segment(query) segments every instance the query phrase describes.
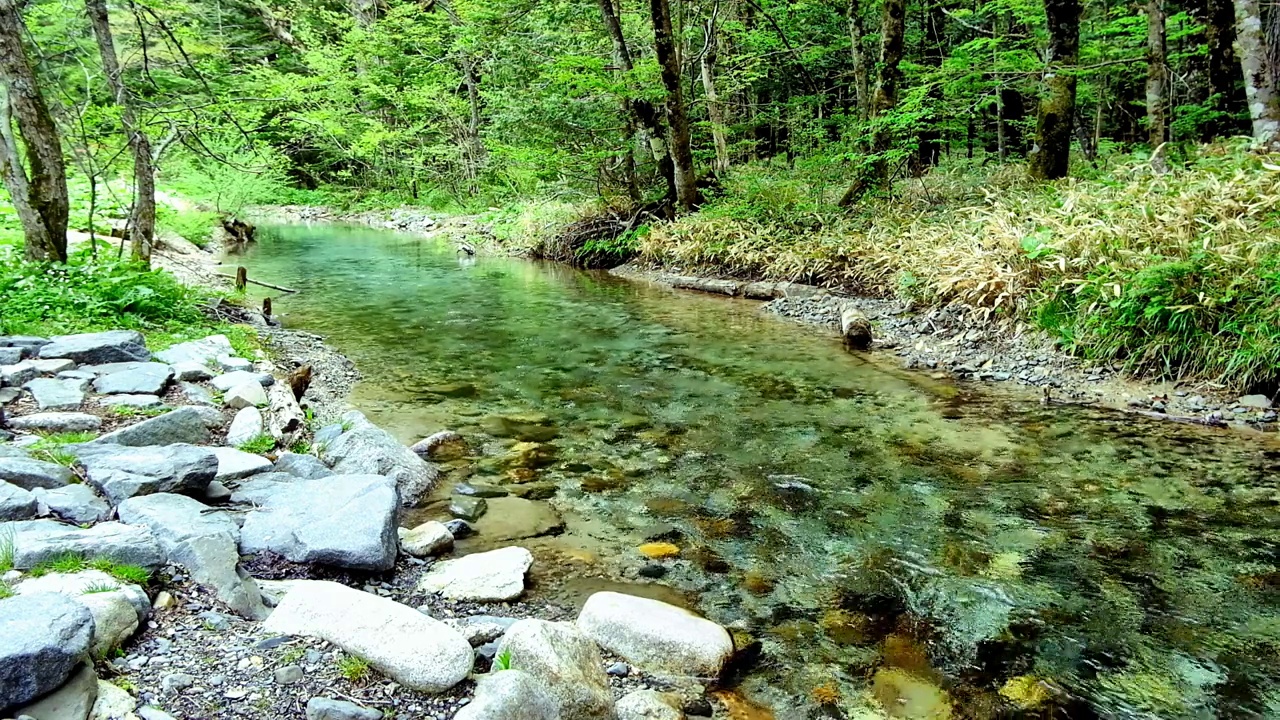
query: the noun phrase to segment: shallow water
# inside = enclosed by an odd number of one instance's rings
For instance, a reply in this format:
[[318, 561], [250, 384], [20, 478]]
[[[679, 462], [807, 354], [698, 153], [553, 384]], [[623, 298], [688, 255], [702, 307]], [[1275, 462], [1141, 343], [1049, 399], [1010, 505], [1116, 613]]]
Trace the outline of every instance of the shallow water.
[[[666, 582], [695, 590], [700, 611], [759, 640], [760, 655], [740, 679], [784, 717], [878, 717], [885, 706], [893, 717], [1280, 718], [1280, 448], [1273, 441], [1098, 412], [1054, 407], [954, 386], [843, 352], [835, 339], [761, 315], [752, 303], [675, 292], [558, 267], [500, 258], [462, 259], [434, 241], [363, 229], [291, 226], [260, 229], [260, 241], [243, 260], [253, 277], [303, 290], [274, 302], [287, 325], [319, 333], [355, 361], [365, 378], [350, 399], [372, 419], [408, 442], [447, 426], [481, 442], [485, 455], [466, 463], [474, 483], [553, 482], [560, 489], [556, 501], [616, 530], [616, 546], [631, 549], [657, 522], [672, 525], [683, 553]], [[513, 466], [503, 455], [524, 449], [527, 461]]]

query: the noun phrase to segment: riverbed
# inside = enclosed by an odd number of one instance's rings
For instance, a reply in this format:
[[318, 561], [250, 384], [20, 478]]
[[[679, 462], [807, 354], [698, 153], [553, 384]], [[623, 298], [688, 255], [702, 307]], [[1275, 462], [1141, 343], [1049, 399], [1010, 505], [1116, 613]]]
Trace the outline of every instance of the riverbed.
[[[408, 443], [447, 427], [463, 434], [473, 451], [448, 465], [448, 479], [428, 513], [444, 513], [449, 489], [458, 481], [509, 488], [534, 486], [568, 521], [562, 546], [588, 548], [619, 576], [653, 594], [671, 594], [732, 629], [748, 652], [730, 682], [783, 718], [878, 716], [878, 707], [897, 717], [1253, 718], [1280, 717], [1280, 472], [1280, 446], [1271, 440], [1084, 409], [1055, 407], [897, 369], [895, 359], [846, 353], [836, 338], [762, 314], [752, 302], [704, 296], [514, 258], [468, 257], [435, 240], [362, 228], [325, 225], [264, 227], [244, 259], [252, 277], [302, 291], [273, 299], [286, 326], [320, 334], [355, 362], [363, 376], [349, 402]], [[635, 548], [655, 539], [678, 547], [677, 559], [647, 561]], [[574, 577], [542, 582], [545, 592], [572, 592]]]

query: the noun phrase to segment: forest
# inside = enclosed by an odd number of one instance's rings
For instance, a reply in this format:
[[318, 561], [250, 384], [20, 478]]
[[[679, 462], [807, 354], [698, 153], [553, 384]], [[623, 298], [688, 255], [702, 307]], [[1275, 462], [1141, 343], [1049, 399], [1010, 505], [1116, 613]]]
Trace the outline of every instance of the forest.
[[[0, 67], [7, 90], [0, 160], [11, 199], [3, 227], [29, 260], [66, 260], [65, 230], [127, 234], [134, 258], [147, 262], [157, 225], [199, 239], [216, 217], [251, 205], [422, 206], [443, 213], [478, 213], [505, 246], [582, 265], [607, 266], [635, 257], [738, 277], [798, 280], [936, 305], [961, 304], [982, 320], [1045, 329], [1079, 354], [1157, 376], [1209, 378], [1242, 390], [1275, 388], [1280, 357], [1276, 217], [1278, 166], [1266, 158], [1280, 138], [1280, 14], [1254, 0], [1046, 1], [866, 0], [496, 0], [204, 1], [6, 0], [0, 4]], [[199, 200], [203, 210], [174, 210], [162, 201], [169, 192]]]

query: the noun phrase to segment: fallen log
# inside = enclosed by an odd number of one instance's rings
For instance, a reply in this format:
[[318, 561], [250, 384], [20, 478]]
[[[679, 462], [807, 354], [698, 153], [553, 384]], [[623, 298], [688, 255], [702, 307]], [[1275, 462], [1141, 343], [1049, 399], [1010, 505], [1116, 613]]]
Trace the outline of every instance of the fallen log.
[[304, 426], [305, 416], [293, 394], [293, 390], [282, 383], [274, 383], [269, 390], [268, 423], [271, 435], [283, 445], [288, 446], [292, 441], [294, 437]]

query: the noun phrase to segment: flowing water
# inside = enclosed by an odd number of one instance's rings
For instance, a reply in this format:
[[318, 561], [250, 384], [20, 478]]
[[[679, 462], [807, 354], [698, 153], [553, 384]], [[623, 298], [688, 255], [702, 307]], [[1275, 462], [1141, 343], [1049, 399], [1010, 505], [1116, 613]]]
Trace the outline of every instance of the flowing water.
[[261, 240], [243, 260], [253, 277], [302, 289], [275, 302], [287, 325], [319, 333], [354, 360], [364, 375], [350, 401], [406, 442], [445, 427], [459, 430], [483, 451], [461, 464], [474, 482], [554, 485], [554, 504], [606, 528], [621, 561], [641, 564], [635, 545], [664, 532], [682, 549], [663, 582], [690, 589], [699, 611], [733, 628], [751, 651], [739, 682], [771, 701], [777, 717], [945, 717], [1280, 718], [1280, 453], [1274, 441], [1093, 411], [1052, 407], [898, 371], [889, 359], [846, 354], [835, 339], [764, 316], [754, 304], [672, 291], [552, 266], [502, 258], [464, 259], [432, 240], [362, 229], [290, 226], [261, 229]]

